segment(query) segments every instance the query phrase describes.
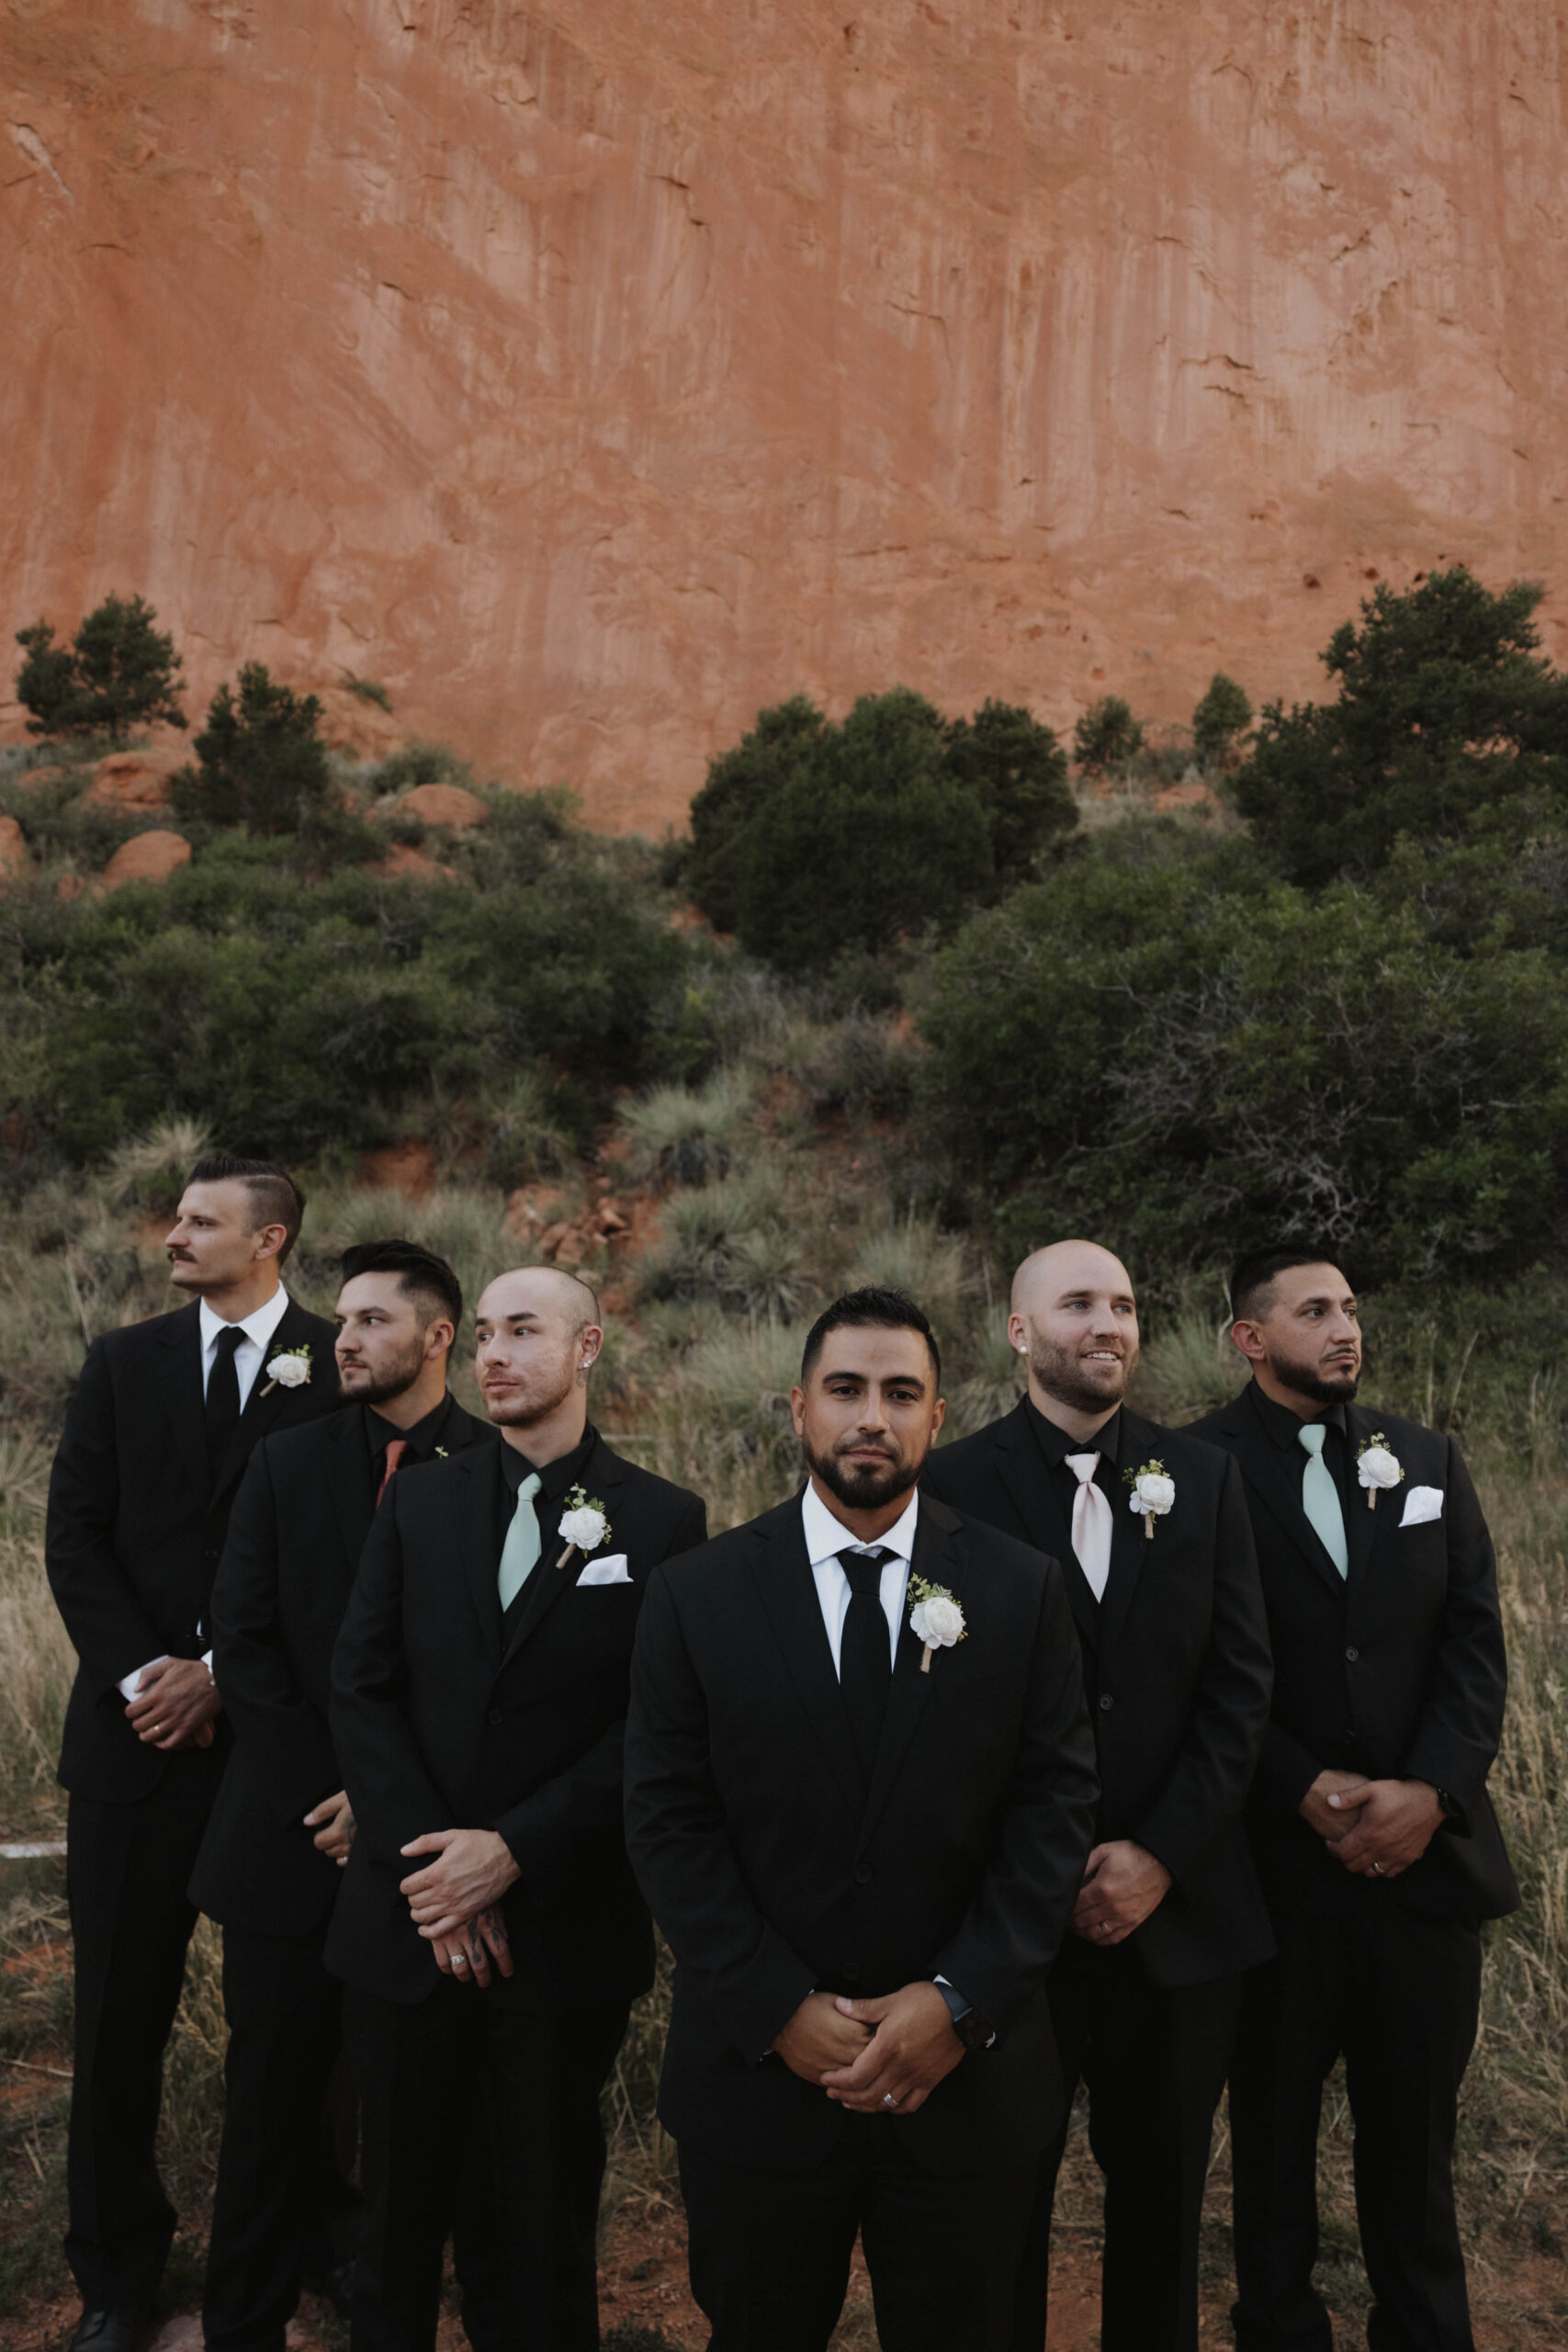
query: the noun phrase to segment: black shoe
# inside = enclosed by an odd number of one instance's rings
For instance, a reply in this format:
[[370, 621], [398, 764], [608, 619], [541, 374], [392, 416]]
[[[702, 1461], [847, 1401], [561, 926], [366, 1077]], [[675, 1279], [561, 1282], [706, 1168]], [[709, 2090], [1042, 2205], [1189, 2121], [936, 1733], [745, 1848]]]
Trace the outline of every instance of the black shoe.
[[147, 2316], [111, 2309], [85, 2309], [69, 2346], [69, 2352], [139, 2352], [149, 2332], [150, 2322]]

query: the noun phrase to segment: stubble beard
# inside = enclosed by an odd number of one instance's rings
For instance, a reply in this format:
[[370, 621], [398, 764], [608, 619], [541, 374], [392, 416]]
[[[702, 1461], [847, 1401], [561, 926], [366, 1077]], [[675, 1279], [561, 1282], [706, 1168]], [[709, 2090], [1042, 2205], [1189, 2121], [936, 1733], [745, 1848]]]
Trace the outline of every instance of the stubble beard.
[[[424, 1361], [423, 1334], [411, 1347], [396, 1365], [368, 1377], [365, 1385], [344, 1385], [344, 1368], [339, 1367], [340, 1388], [347, 1400], [373, 1407], [406, 1394], [416, 1384]], [[357, 1370], [367, 1367], [346, 1367], [350, 1375]]]
[[546, 1419], [558, 1409], [581, 1384], [573, 1367], [563, 1367], [558, 1380], [545, 1395], [510, 1396], [493, 1400], [486, 1395], [483, 1399], [488, 1419], [497, 1428], [527, 1428]]
[[1092, 1413], [1111, 1410], [1123, 1400], [1136, 1369], [1139, 1352], [1135, 1344], [1124, 1351], [1120, 1363], [1100, 1367], [1097, 1375], [1085, 1366], [1077, 1351], [1048, 1342], [1031, 1326], [1029, 1364], [1031, 1379], [1049, 1396], [1077, 1411]]
[[910, 1465], [906, 1460], [890, 1458], [874, 1471], [862, 1472], [832, 1452], [818, 1453], [804, 1437], [801, 1445], [808, 1467], [838, 1500], [852, 1510], [876, 1510], [909, 1492], [917, 1483], [923, 1462]]
[[1270, 1368], [1283, 1385], [1323, 1405], [1348, 1404], [1355, 1398], [1360, 1374], [1359, 1368], [1328, 1374], [1320, 1365], [1299, 1364], [1280, 1360], [1271, 1360]]

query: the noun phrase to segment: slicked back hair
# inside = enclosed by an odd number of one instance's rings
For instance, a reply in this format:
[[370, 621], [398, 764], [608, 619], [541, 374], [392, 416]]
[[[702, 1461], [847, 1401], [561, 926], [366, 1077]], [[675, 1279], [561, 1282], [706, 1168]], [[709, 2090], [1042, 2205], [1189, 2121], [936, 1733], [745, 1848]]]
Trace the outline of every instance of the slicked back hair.
[[443, 1315], [451, 1319], [455, 1333], [461, 1329], [463, 1304], [461, 1285], [454, 1270], [444, 1258], [420, 1245], [399, 1237], [353, 1245], [343, 1252], [340, 1262], [344, 1283], [367, 1273], [387, 1273], [398, 1277], [403, 1294], [431, 1307], [431, 1321]]
[[1236, 1263], [1228, 1281], [1232, 1320], [1264, 1317], [1272, 1304], [1271, 1291], [1280, 1274], [1298, 1267], [1322, 1264], [1337, 1266], [1337, 1257], [1327, 1246], [1314, 1248], [1281, 1244], [1247, 1251]]
[[279, 1266], [288, 1258], [300, 1233], [306, 1197], [288, 1170], [275, 1163], [217, 1152], [204, 1155], [188, 1172], [187, 1183], [242, 1182], [250, 1193], [257, 1227], [276, 1223], [286, 1227], [286, 1239], [277, 1255]]
[[890, 1287], [866, 1286], [840, 1295], [817, 1318], [807, 1337], [802, 1354], [801, 1383], [807, 1385], [829, 1333], [843, 1328], [880, 1328], [915, 1330], [923, 1340], [930, 1353], [936, 1386], [941, 1386], [941, 1357], [937, 1340], [925, 1313], [908, 1295]]

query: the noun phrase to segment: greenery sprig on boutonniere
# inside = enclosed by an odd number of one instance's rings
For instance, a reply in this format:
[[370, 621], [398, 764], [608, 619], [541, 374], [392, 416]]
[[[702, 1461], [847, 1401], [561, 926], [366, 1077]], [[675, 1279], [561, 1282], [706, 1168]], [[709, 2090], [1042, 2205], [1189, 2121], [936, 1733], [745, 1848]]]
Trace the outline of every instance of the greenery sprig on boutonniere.
[[589, 1499], [581, 1485], [570, 1488], [567, 1497], [567, 1509], [559, 1521], [558, 1532], [567, 1540], [556, 1564], [558, 1569], [565, 1567], [578, 1550], [585, 1554], [600, 1547], [609, 1538], [611, 1528], [602, 1501]]
[[1405, 1476], [1403, 1466], [1388, 1446], [1385, 1435], [1380, 1431], [1367, 1438], [1357, 1450], [1356, 1465], [1359, 1482], [1367, 1494], [1368, 1509], [1374, 1509], [1379, 1490], [1396, 1487]]
[[291, 1389], [309, 1385], [311, 1377], [311, 1348], [308, 1342], [290, 1350], [276, 1354], [265, 1363], [268, 1380], [261, 1392], [262, 1398], [267, 1397], [277, 1385]]
[[953, 1646], [966, 1637], [966, 1624], [962, 1606], [949, 1590], [912, 1573], [908, 1587], [910, 1628], [924, 1645], [920, 1671], [929, 1674], [934, 1649]]
[[1155, 1518], [1170, 1512], [1176, 1498], [1175, 1483], [1159, 1459], [1152, 1459], [1137, 1470], [1129, 1469], [1123, 1473], [1124, 1482], [1131, 1487], [1130, 1508], [1144, 1518], [1145, 1540], [1152, 1540], [1155, 1532]]

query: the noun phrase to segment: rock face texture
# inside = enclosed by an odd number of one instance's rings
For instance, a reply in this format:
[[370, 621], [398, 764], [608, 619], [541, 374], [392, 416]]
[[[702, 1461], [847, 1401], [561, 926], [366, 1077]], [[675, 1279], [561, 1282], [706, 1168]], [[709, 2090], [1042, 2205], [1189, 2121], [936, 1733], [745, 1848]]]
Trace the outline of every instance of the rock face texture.
[[1555, 0], [1334, 0], [1314, 7], [1211, 0], [0, 0], [0, 211], [12, 329], [1, 380], [0, 627], [74, 622], [107, 590], [148, 594], [185, 650], [193, 712], [243, 658], [307, 685], [352, 671], [390, 689], [398, 720], [524, 784], [571, 783], [606, 826], [677, 821], [706, 761], [765, 703], [803, 688], [831, 707], [902, 680], [954, 710], [999, 694], [1060, 722], [1111, 688], [1151, 718], [1184, 718], [1216, 665], [1261, 695], [1312, 691], [1318, 650], [1377, 576], [1399, 585], [1447, 560], [1557, 582], [1568, 482], [1562, 18]]
[[130, 837], [114, 852], [102, 871], [97, 888], [107, 894], [129, 883], [143, 881], [161, 883], [191, 860], [191, 843], [180, 833], [165, 830], [152, 830]]

